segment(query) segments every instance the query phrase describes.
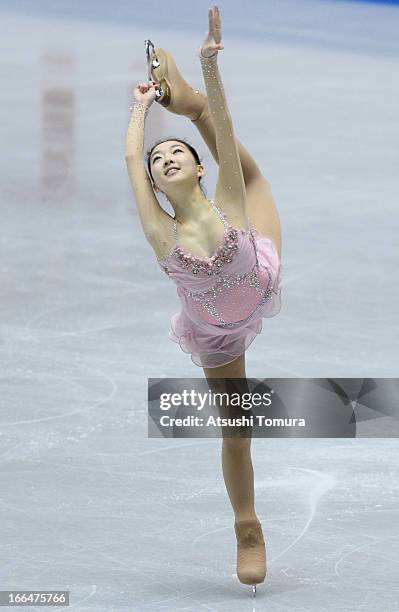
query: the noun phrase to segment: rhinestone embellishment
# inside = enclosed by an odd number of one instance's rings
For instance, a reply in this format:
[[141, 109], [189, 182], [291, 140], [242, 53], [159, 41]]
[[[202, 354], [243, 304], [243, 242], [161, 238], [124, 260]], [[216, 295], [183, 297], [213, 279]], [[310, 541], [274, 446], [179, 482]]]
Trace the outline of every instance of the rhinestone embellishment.
[[[186, 295], [203, 306], [209, 314], [216, 318], [219, 323], [215, 326], [226, 328], [231, 328], [238, 327], [253, 318], [254, 315], [265, 302], [271, 299], [273, 295], [272, 282], [272, 276], [268, 267], [267, 269], [269, 279], [267, 288], [263, 289], [260, 285], [258, 270], [259, 265], [257, 262], [250, 272], [242, 274], [224, 275], [220, 276], [214, 286], [210, 289], [203, 292], [198, 292], [190, 290], [185, 290]], [[228, 289], [236, 286], [241, 287], [249, 286], [254, 288], [261, 296], [260, 301], [254, 310], [245, 319], [235, 322], [227, 323], [219, 313], [214, 302], [219, 294]]]
[[211, 257], [202, 257], [193, 255], [184, 249], [178, 242], [176, 220], [174, 224], [173, 229], [176, 245], [172, 253], [185, 269], [190, 271], [194, 275], [198, 277], [209, 277], [220, 274], [220, 272], [226, 264], [231, 262], [238, 248], [239, 242], [238, 233], [237, 229], [230, 225], [225, 218], [226, 216], [215, 204], [211, 199], [209, 202], [224, 224], [225, 230], [223, 240]]
[[184, 268], [191, 271], [194, 275], [201, 276], [210, 276], [218, 274], [224, 265], [231, 262], [234, 255], [238, 248], [238, 233], [235, 228], [231, 228], [226, 231], [222, 244], [216, 250], [215, 254], [209, 258], [203, 258], [192, 255], [178, 245], [174, 251], [175, 256]]

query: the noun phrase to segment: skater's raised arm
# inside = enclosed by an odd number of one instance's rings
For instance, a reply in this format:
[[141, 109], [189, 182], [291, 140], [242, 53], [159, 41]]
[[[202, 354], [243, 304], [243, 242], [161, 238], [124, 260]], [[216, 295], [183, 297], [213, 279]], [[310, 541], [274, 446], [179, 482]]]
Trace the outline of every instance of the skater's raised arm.
[[198, 52], [200, 58], [209, 106], [216, 133], [216, 142], [219, 165], [218, 183], [216, 189], [216, 199], [222, 202], [225, 201], [230, 207], [233, 202], [236, 207], [241, 207], [246, 217], [246, 199], [245, 184], [231, 116], [229, 111], [225, 94], [217, 63], [218, 50], [223, 49], [220, 43], [221, 39], [220, 17], [218, 7], [209, 10], [209, 30], [208, 35]]
[[155, 195], [150, 178], [147, 173], [145, 166], [143, 155], [145, 121], [149, 108], [156, 97], [155, 84], [139, 83], [134, 90], [134, 100], [131, 110], [131, 115], [125, 139], [125, 158], [131, 185], [133, 189], [141, 223], [147, 240], [152, 244], [160, 231], [166, 215], [159, 203]]

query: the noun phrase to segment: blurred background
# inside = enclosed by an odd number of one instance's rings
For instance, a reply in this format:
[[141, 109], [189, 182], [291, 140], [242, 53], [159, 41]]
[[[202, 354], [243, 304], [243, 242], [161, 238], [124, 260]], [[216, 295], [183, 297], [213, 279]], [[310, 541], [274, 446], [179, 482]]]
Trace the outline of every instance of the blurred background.
[[[321, 440], [254, 440], [253, 449], [258, 514], [263, 520], [270, 564], [268, 582], [259, 588], [256, 605], [235, 576], [235, 547], [231, 510], [222, 481], [219, 440], [156, 440], [147, 438], [147, 378], [202, 376], [202, 371], [168, 337], [170, 318], [180, 307], [175, 288], [160, 268], [142, 232], [124, 160], [124, 143], [134, 85], [147, 77], [144, 39], [170, 51], [191, 86], [205, 91], [197, 51], [206, 33], [208, 1], [105, 1], [3, 0], [0, 6], [1, 92], [0, 271], [0, 445], [2, 496], [0, 502], [1, 588], [71, 589], [71, 610], [253, 610], [390, 610], [399, 610], [399, 597], [394, 577], [399, 556], [395, 523], [398, 499], [396, 439]], [[399, 7], [397, 3], [302, 0], [219, 1], [224, 49], [220, 54], [219, 66], [236, 132], [271, 184], [282, 222], [283, 306], [279, 316], [268, 320], [246, 354], [248, 377], [397, 377], [398, 248], [398, 181]], [[184, 137], [196, 147], [204, 163], [207, 198], [213, 198], [218, 169], [193, 123], [153, 103], [146, 121], [145, 150], [161, 137]]]

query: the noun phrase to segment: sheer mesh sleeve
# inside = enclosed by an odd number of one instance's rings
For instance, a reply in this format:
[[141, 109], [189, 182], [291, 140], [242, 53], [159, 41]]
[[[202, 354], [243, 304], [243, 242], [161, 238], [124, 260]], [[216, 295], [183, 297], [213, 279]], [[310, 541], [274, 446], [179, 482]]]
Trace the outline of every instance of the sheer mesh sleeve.
[[206, 91], [207, 91], [208, 102], [216, 132], [216, 143], [219, 161], [219, 180], [225, 189], [232, 192], [235, 198], [241, 198], [245, 202], [245, 186], [241, 163], [233, 127], [232, 119], [227, 104], [226, 98], [217, 63], [217, 53], [210, 58], [203, 57], [200, 48], [198, 55], [200, 59]]
[[153, 244], [153, 235], [159, 237], [160, 218], [165, 214], [155, 195], [150, 177], [146, 169], [143, 154], [145, 122], [149, 107], [142, 103], [135, 100], [131, 109], [132, 111], [126, 135], [125, 148], [125, 155], [127, 168], [131, 185], [134, 193], [136, 205], [144, 232], [152, 246]]
[[144, 133], [145, 121], [149, 108], [148, 106], [135, 100], [130, 110], [132, 110], [129, 123], [127, 130], [125, 144], [125, 157], [137, 155], [142, 155], [144, 143]]

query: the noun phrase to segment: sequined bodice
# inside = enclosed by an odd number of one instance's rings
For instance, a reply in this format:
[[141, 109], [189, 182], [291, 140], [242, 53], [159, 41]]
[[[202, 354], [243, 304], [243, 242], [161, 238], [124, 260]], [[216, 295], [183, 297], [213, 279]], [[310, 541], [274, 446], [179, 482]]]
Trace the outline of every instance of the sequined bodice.
[[[156, 258], [164, 271], [178, 286], [178, 295], [191, 311], [192, 319], [196, 316], [207, 319], [210, 324], [225, 327], [237, 327], [252, 317], [254, 313], [271, 295], [271, 277], [266, 269], [260, 270], [252, 228], [245, 230], [236, 228], [227, 222], [225, 216], [211, 199], [211, 205], [223, 221], [225, 228], [223, 240], [211, 257], [199, 257], [191, 254], [178, 243], [176, 223], [174, 223], [173, 232], [176, 244], [165, 258]], [[251, 310], [245, 318], [235, 317], [233, 306], [235, 302], [237, 311]], [[222, 300], [225, 305], [221, 307]]]
[[224, 224], [224, 234], [222, 242], [215, 250], [214, 254], [210, 257], [204, 257], [196, 256], [187, 251], [178, 241], [176, 220], [174, 221], [173, 230], [174, 239], [176, 244], [165, 258], [157, 258], [164, 271], [168, 274], [169, 272], [168, 260], [173, 257], [181, 264], [182, 268], [190, 272], [197, 277], [208, 277], [217, 274], [224, 265], [231, 262], [238, 247], [238, 229], [227, 222], [225, 213], [222, 213], [211, 199], [210, 203], [221, 219]]

